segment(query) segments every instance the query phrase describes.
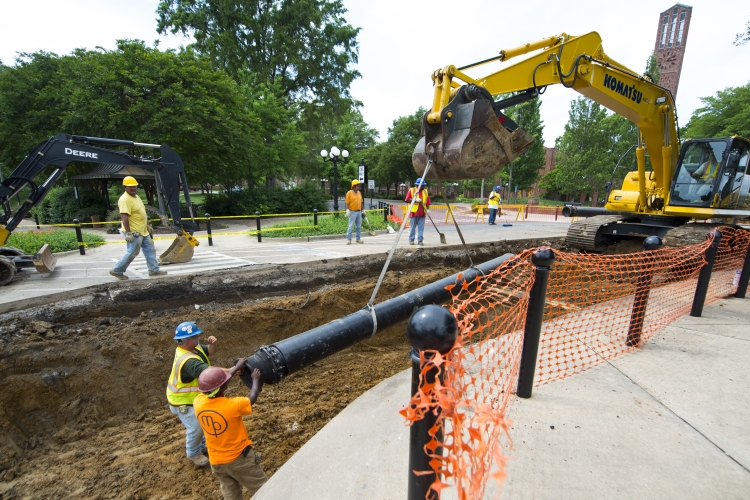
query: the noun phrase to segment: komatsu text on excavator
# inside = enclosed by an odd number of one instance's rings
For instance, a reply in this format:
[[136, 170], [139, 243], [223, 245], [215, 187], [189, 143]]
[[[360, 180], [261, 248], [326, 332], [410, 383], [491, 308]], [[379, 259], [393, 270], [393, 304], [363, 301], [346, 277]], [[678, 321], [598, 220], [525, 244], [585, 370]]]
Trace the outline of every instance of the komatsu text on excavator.
[[[193, 248], [199, 243], [192, 235], [195, 224], [182, 160], [174, 150], [166, 145], [149, 144], [123, 140], [59, 134], [38, 144], [10, 175], [0, 183], [0, 205], [2, 209], [0, 216], [0, 287], [11, 281], [19, 268], [35, 267], [39, 272], [52, 272], [56, 264], [56, 259], [45, 244], [36, 255], [25, 255], [17, 249], [4, 246], [13, 230], [18, 226], [31, 209], [40, 203], [63, 174], [71, 162], [101, 163], [132, 166], [154, 171], [157, 190], [171, 214], [171, 222], [162, 208], [146, 207], [161, 218], [163, 223], [176, 233], [177, 237], [170, 247], [159, 258], [161, 264], [184, 263], [193, 257]], [[161, 152], [158, 158], [132, 156], [125, 150], [106, 149], [102, 146], [125, 148], [137, 147], [157, 149]], [[181, 221], [179, 190], [180, 183], [183, 187], [185, 199], [192, 222]], [[31, 191], [15, 212], [11, 211], [10, 199], [26, 187]], [[34, 180], [51, 166], [48, 177], [40, 183]]]
[[[599, 251], [622, 239], [642, 238], [653, 235], [664, 236], [671, 230], [692, 221], [750, 219], [750, 178], [748, 168], [750, 141], [737, 136], [721, 138], [688, 140], [680, 147], [674, 100], [670, 91], [654, 83], [649, 76], [636, 73], [605, 54], [600, 36], [592, 32], [581, 36], [563, 34], [500, 52], [498, 56], [460, 68], [450, 65], [433, 73], [434, 93], [432, 107], [423, 117], [422, 136], [413, 153], [412, 161], [418, 176], [423, 174], [431, 161], [431, 168], [426, 177], [440, 181], [491, 177], [525, 151], [534, 139], [501, 111], [506, 108], [538, 97], [548, 85], [559, 84], [572, 89], [632, 121], [638, 128], [636, 155], [638, 169], [627, 175], [620, 190], [610, 191], [604, 208], [565, 207], [564, 215], [584, 217], [571, 223], [567, 238], [569, 244], [584, 250]], [[517, 63], [485, 76], [471, 77], [465, 71], [493, 61], [504, 61], [532, 53]], [[494, 96], [507, 94], [512, 96], [496, 101]], [[646, 151], [652, 168], [647, 170]]]

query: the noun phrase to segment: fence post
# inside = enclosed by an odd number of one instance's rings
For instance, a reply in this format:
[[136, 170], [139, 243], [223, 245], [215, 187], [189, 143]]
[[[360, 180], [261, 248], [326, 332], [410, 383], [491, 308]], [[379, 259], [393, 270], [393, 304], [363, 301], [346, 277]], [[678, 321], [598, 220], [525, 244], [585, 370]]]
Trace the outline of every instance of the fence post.
[[316, 209], [313, 210], [314, 220], [314, 228], [316, 228], [317, 230], [318, 222], [318, 210]]
[[260, 212], [256, 210], [255, 214], [256, 218], [257, 236], [258, 242], [262, 242], [261, 235], [261, 227]]
[[40, 226], [39, 221], [38, 214], [34, 214], [34, 221], [35, 219], [36, 226], [38, 230], [41, 229]]
[[79, 219], [73, 219], [73, 224], [76, 224], [75, 230], [79, 249], [80, 255], [85, 255], [85, 249], [82, 234], [81, 227]]
[[745, 259], [739, 280], [737, 290], [735, 294], [735, 298], [745, 298], [748, 285], [749, 280], [750, 282], [750, 244], [746, 253]]
[[[626, 340], [626, 346], [637, 346], [640, 342], [653, 276], [653, 270], [649, 261], [644, 269], [639, 270], [634, 300], [631, 313], [629, 328]], [[662, 245], [661, 239], [657, 236], [648, 236], [644, 242], [644, 249], [646, 252], [659, 249]]]
[[517, 396], [524, 398], [531, 398], [534, 379], [534, 375], [537, 359], [549, 273], [555, 257], [553, 250], [549, 248], [539, 248], [531, 258], [535, 268], [535, 280], [530, 291], [525, 324], [523, 343], [517, 387]]
[[555, 211], [555, 216], [554, 220], [557, 221], [558, 219], [559, 210], [559, 206], [556, 206]]
[[[454, 316], [447, 309], [437, 305], [428, 305], [420, 308], [412, 314], [407, 324], [407, 335], [413, 348], [410, 353], [412, 364], [412, 375], [411, 392], [412, 396], [417, 393], [420, 383], [421, 366], [420, 361], [420, 351], [437, 351], [443, 355], [449, 352], [454, 346], [457, 336], [457, 324]], [[422, 420], [414, 422], [410, 428], [408, 500], [439, 500], [439, 492], [430, 491], [430, 486], [437, 478], [430, 464], [431, 455], [442, 455], [442, 447], [439, 447], [429, 454], [424, 448], [431, 440], [429, 432], [438, 420], [440, 414], [439, 410], [426, 412]], [[432, 384], [437, 379], [442, 381], [443, 369], [434, 367], [424, 373], [424, 384]], [[437, 440], [442, 440], [442, 430], [434, 434]], [[428, 474], [418, 475], [414, 471], [432, 471]], [[429, 359], [434, 354], [424, 352], [425, 359]]]
[[528, 203], [525, 207], [525, 215], [524, 219], [528, 219], [529, 206]]
[[713, 229], [714, 237], [710, 246], [706, 249], [705, 254], [706, 263], [701, 268], [691, 309], [690, 315], [694, 317], [701, 317], [702, 311], [704, 305], [711, 276], [713, 266], [722, 235], [718, 229]]
[[205, 213], [206, 222], [206, 226], [209, 246], [213, 246], [212, 237], [212, 233], [210, 219], [210, 213]]
[[384, 204], [383, 208], [383, 212], [384, 222], [388, 223], [388, 217], [389, 205], [385, 204]]

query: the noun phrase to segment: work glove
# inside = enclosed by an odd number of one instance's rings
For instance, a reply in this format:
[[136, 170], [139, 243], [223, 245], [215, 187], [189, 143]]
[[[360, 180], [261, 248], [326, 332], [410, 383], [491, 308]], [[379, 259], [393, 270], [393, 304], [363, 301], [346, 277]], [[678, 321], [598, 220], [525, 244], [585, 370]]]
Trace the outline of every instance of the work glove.
[[153, 228], [151, 224], [148, 224], [147, 227], [147, 231], [149, 235], [149, 236], [153, 238]]
[[361, 211], [362, 218], [366, 218], [366, 214], [364, 210]]
[[125, 239], [127, 243], [133, 243], [135, 238], [135, 237], [133, 232], [126, 232], [125, 235]]
[[429, 209], [425, 209], [426, 214], [429, 215], [430, 213]]
[[351, 213], [349, 209], [346, 209], [346, 216], [349, 217], [350, 217], [350, 216]]

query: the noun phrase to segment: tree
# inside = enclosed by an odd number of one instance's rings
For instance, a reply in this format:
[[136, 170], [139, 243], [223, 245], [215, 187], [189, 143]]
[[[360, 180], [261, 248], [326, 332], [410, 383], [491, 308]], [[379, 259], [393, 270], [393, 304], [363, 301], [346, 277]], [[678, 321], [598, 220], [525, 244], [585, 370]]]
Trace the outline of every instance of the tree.
[[650, 54], [647, 60], [645, 74], [650, 75], [654, 83], [658, 84], [660, 79], [660, 71], [657, 60], [655, 51]]
[[734, 43], [737, 46], [743, 45], [750, 41], [750, 21], [747, 22], [745, 32], [737, 34]]
[[704, 106], [694, 112], [685, 128], [684, 136], [697, 138], [729, 136], [735, 134], [746, 137], [750, 136], [750, 83], [743, 86], [730, 88], [717, 92], [716, 96], [700, 98]]
[[395, 183], [405, 182], [411, 184], [416, 175], [412, 163], [412, 153], [421, 136], [421, 125], [425, 109], [421, 108], [412, 115], [404, 116], [394, 119], [392, 127], [388, 128], [388, 140], [380, 147], [378, 163], [371, 173], [371, 177], [375, 178], [378, 185], [389, 185]]
[[[524, 154], [512, 163], [512, 178], [513, 187], [517, 186], [519, 190], [529, 190], [540, 177], [539, 173], [546, 163], [545, 155], [546, 151], [542, 140], [544, 126], [540, 116], [541, 99], [534, 99], [525, 103], [509, 108], [504, 111], [510, 117], [522, 128], [538, 140], [532, 143]], [[500, 174], [501, 181], [508, 182], [510, 175], [510, 168], [506, 168]]]
[[343, 101], [350, 100], [349, 88], [352, 81], [361, 75], [349, 66], [358, 62], [358, 45], [356, 39], [359, 29], [347, 24], [344, 15], [346, 11], [341, 0], [268, 0], [261, 2], [251, 2], [244, 0], [162, 0], [158, 6], [158, 33], [190, 34], [194, 37], [196, 50], [210, 57], [216, 68], [224, 68], [232, 77], [248, 69], [270, 84], [277, 84], [289, 101], [315, 101], [337, 106]]
[[570, 103], [569, 120], [565, 127], [564, 134], [556, 139], [556, 148], [561, 152], [556, 156], [556, 168], [544, 177], [542, 187], [549, 190], [558, 191], [567, 195], [575, 195], [582, 192], [590, 194], [596, 191], [602, 191], [611, 174], [611, 144], [606, 122], [607, 112], [601, 105], [585, 97], [579, 97]]

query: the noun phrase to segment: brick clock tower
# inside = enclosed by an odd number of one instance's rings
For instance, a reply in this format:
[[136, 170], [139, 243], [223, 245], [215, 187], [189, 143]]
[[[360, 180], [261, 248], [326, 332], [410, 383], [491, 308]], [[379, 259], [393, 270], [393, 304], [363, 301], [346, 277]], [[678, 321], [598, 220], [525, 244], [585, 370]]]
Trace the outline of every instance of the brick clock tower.
[[657, 36], [654, 50], [660, 73], [659, 85], [671, 90], [672, 94], [676, 97], [685, 50], [692, 11], [692, 7], [678, 3], [660, 14]]

